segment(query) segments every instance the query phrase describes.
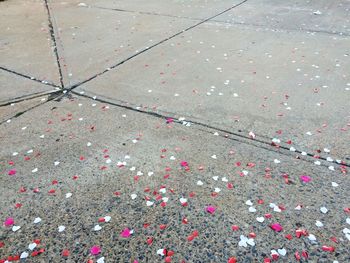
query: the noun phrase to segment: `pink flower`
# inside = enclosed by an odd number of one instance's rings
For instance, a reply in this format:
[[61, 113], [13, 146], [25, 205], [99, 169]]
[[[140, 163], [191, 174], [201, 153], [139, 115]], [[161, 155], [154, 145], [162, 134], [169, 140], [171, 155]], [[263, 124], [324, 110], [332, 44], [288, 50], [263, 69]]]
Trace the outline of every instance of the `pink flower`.
[[304, 176], [300, 176], [300, 180], [305, 183], [307, 183], [311, 181], [311, 177], [310, 176], [302, 175]]
[[185, 161], [181, 161], [180, 165], [183, 167], [187, 167], [188, 165], [189, 164]]
[[131, 236], [132, 232], [130, 229], [126, 228], [121, 232], [120, 236], [124, 238], [127, 238]]
[[8, 173], [8, 175], [12, 175], [11, 176], [16, 174], [17, 170], [16, 172], [16, 169], [11, 169]]
[[206, 209], [207, 212], [211, 214], [213, 214], [215, 212], [216, 208], [213, 206], [207, 206]]
[[270, 228], [277, 232], [279, 232], [283, 230], [282, 226], [280, 225], [281, 224], [275, 223], [271, 225], [270, 224]]
[[98, 246], [94, 246], [90, 249], [90, 253], [93, 255], [99, 255], [97, 254], [101, 253], [101, 248]]
[[10, 217], [6, 219], [4, 223], [5, 226], [8, 227], [14, 225], [14, 219], [11, 217]]

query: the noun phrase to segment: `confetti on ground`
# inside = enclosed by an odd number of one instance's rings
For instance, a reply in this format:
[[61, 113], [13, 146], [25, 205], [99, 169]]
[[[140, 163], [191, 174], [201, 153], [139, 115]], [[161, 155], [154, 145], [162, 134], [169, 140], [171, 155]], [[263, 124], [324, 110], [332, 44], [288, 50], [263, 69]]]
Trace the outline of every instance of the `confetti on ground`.
[[0, 113], [0, 198], [1, 202], [0, 263], [23, 261], [30, 262], [130, 262], [134, 263], [153, 262], [349, 262], [350, 223], [349, 142], [350, 117], [349, 46], [349, 1], [308, 1], [301, 3], [261, 1], [158, 1], [94, 1], [68, 3], [63, 1], [26, 2], [5, 0], [0, 2], [0, 22], [5, 25], [0, 31], [4, 44], [0, 51], [1, 64], [0, 69], [1, 98]]

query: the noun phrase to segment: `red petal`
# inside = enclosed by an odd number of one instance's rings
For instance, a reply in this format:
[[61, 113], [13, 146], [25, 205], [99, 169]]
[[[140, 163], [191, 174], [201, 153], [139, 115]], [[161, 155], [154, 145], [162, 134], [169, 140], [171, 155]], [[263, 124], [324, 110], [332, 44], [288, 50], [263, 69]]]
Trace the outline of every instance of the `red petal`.
[[195, 237], [192, 235], [191, 235], [187, 237], [187, 239], [189, 242], [193, 240]]
[[302, 256], [307, 259], [308, 257], [308, 252], [306, 251], [302, 251]]
[[68, 257], [70, 254], [69, 250], [66, 249], [62, 251], [62, 256], [64, 257]]
[[235, 231], [239, 230], [239, 227], [236, 225], [234, 225], [231, 227], [233, 231]]
[[168, 251], [167, 252], [167, 256], [173, 256], [174, 255], [174, 251], [170, 250]]
[[284, 236], [289, 240], [291, 240], [293, 238], [291, 234], [288, 234]]
[[334, 252], [335, 250], [335, 248], [331, 246], [322, 246], [322, 250], [325, 251], [330, 252]]
[[249, 233], [249, 235], [250, 238], [255, 238], [256, 236], [257, 235], [253, 232]]
[[147, 244], [150, 245], [153, 243], [153, 237], [152, 239], [151, 237], [147, 239]]

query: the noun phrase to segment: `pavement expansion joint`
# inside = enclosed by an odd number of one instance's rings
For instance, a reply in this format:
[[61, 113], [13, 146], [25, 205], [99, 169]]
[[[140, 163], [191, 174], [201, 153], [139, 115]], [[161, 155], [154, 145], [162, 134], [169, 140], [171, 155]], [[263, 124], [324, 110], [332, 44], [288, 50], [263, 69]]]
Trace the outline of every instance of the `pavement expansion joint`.
[[282, 27], [275, 28], [267, 26], [261, 24], [257, 24], [240, 22], [233, 22], [227, 21], [217, 20], [211, 20], [211, 22], [213, 22], [217, 24], [221, 24], [227, 26], [227, 25], [238, 26], [244, 26], [258, 29], [267, 30], [275, 32], [295, 32], [311, 34], [311, 35], [316, 34], [322, 34], [326, 35], [342, 37], [346, 37], [350, 36], [350, 34], [345, 32], [337, 31], [330, 31], [319, 29], [320, 30], [303, 28]]
[[104, 70], [94, 75], [89, 78], [71, 86], [71, 87], [67, 89], [69, 91], [74, 89], [98, 77], [102, 75], [132, 59], [156, 47], [176, 37], [177, 36], [182, 34], [197, 27], [202, 24], [206, 23], [206, 22], [215, 18], [231, 10], [240, 6], [248, 1], [249, 0], [245, 0], [220, 12], [212, 16], [202, 20], [199, 22], [168, 37], [150, 46], [145, 48], [139, 52], [135, 54], [134, 54], [112, 66], [111, 66]]
[[[36, 98], [36, 97], [40, 97], [44, 95], [48, 95], [48, 98], [33, 106], [23, 111], [18, 112], [12, 116], [4, 120], [0, 120], [0, 125], [7, 123], [32, 110], [47, 103], [48, 102], [55, 100], [56, 101], [60, 101], [60, 99], [66, 94], [64, 94], [60, 91], [56, 91], [50, 93], [38, 95], [38, 96], [30, 98], [24, 99], [22, 101]], [[1, 108], [2, 106], [2, 105], [0, 105]]]
[[61, 87], [65, 88], [64, 87], [63, 78], [61, 66], [59, 56], [57, 47], [57, 43], [55, 35], [55, 33], [52, 21], [50, 9], [48, 4], [48, 0], [44, 0], [48, 16], [48, 23], [51, 39], [53, 46], [53, 51], [55, 55], [57, 65], [59, 73], [60, 83]]
[[0, 88], [1, 194], [0, 263], [19, 262], [75, 262], [99, 263], [122, 262], [144, 263], [149, 262], [226, 262], [230, 263], [253, 262], [349, 262], [350, 223], [349, 184], [350, 157], [349, 153], [350, 117], [347, 111], [350, 93], [349, 68], [349, 0], [317, 1], [271, 1], [267, 0], [203, 1], [194, 0], [108, 1], [0, 0], [2, 31], [0, 53], [4, 58], [0, 68]]
[[55, 84], [45, 80], [41, 80], [32, 76], [29, 76], [22, 73], [17, 72], [11, 69], [10, 69], [0, 66], [0, 69], [9, 73], [14, 74], [21, 77], [37, 82], [42, 84], [58, 88], [62, 89], [60, 88], [62, 87]]
[[2, 107], [10, 105], [14, 103], [17, 103], [28, 100], [51, 94], [58, 93], [61, 91], [59, 90], [52, 90], [48, 91], [42, 92], [37, 92], [27, 95], [20, 96], [15, 98], [11, 98], [10, 100], [4, 101], [0, 101], [0, 107]]
[[114, 8], [110, 8], [98, 6], [90, 6], [88, 7], [95, 8], [105, 10], [115, 11], [118, 12], [135, 13], [143, 15], [157, 16], [184, 19], [195, 21], [201, 21], [204, 19], [199, 18], [184, 16], [180, 16], [168, 14], [164, 14], [152, 12], [141, 11], [129, 10]]
[[[303, 28], [281, 27], [275, 28], [267, 26], [268, 25], [249, 23], [228, 21], [212, 19], [211, 21], [220, 24], [227, 26], [227, 25], [238, 26], [244, 26], [258, 29], [262, 29], [271, 31], [284, 32], [301, 32], [309, 34], [322, 34], [336, 36], [341, 36], [345, 37], [350, 36], [350, 34], [345, 32], [337, 31], [331, 31], [319, 29], [320, 30], [313, 29]], [[90, 6], [90, 8], [94, 8], [119, 12], [131, 13], [135, 13], [137, 14], [154, 16], [169, 17], [181, 19], [185, 19], [195, 21], [203, 21], [203, 19], [199, 18], [185, 16], [181, 16], [151, 12], [140, 11], [120, 9], [116, 8], [112, 8], [97, 6]]]
[[[297, 149], [292, 151], [287, 147], [282, 145], [278, 145], [278, 147], [273, 147], [272, 143], [272, 138], [265, 136], [257, 134], [256, 136], [262, 138], [266, 138], [266, 140], [258, 139], [253, 139], [248, 136], [221, 128], [213, 126], [209, 124], [190, 119], [186, 119], [186, 123], [193, 124], [197, 125], [197, 127], [203, 127], [200, 131], [211, 133], [214, 131], [223, 133], [219, 136], [226, 138], [236, 141], [240, 143], [248, 144], [255, 147], [280, 154], [293, 157], [293, 153], [301, 154], [303, 152]], [[183, 125], [183, 121], [175, 119], [174, 116], [176, 114], [167, 113], [159, 112], [154, 112], [140, 109], [129, 103], [125, 105], [115, 102], [94, 96], [91, 96], [84, 93], [74, 92], [76, 91], [71, 90], [71, 93], [76, 95], [118, 107], [148, 115], [153, 117], [160, 118], [166, 120], [172, 118], [174, 122]], [[317, 158], [322, 161], [326, 163], [319, 166], [328, 167], [328, 168], [332, 165], [342, 166], [346, 167], [350, 167], [350, 163], [343, 161], [341, 163], [333, 162], [329, 162], [326, 158], [321, 156]], [[302, 157], [299, 156], [298, 159], [304, 161], [311, 163], [314, 163], [314, 155], [309, 152], [307, 152], [306, 156]]]

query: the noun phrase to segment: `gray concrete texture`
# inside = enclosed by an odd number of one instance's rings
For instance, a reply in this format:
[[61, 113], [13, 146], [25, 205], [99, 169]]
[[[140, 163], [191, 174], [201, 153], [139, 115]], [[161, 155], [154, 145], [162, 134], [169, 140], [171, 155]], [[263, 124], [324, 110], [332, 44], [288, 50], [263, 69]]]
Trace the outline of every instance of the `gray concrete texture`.
[[49, 81], [55, 84], [59, 84], [59, 73], [57, 69], [57, 63], [54, 55], [50, 36], [46, 10], [43, 1], [36, 1], [32, 0], [26, 1], [14, 0], [1, 3], [0, 12], [1, 35], [0, 42], [0, 66], [12, 70], [43, 80]]
[[[149, 262], [350, 262], [350, 208], [348, 171], [350, 166], [350, 138], [349, 17], [350, 1], [300, 1], [250, 0], [246, 1], [172, 0], [129, 1], [119, 0], [77, 1], [47, 0], [7, 0], [0, 3], [0, 201], [0, 262], [126, 262], [136, 263]], [[101, 249], [98, 254], [90, 250], [95, 246]], [[207, 211], [208, 207], [217, 209], [212, 214]]]
[[1, 70], [0, 73], [0, 80], [1, 84], [0, 95], [0, 103], [1, 105], [5, 104], [10, 101], [14, 100], [18, 100], [26, 97], [30, 97], [34, 95], [57, 90], [57, 87], [45, 84], [38, 81], [34, 81], [29, 78], [25, 78], [7, 71]]

